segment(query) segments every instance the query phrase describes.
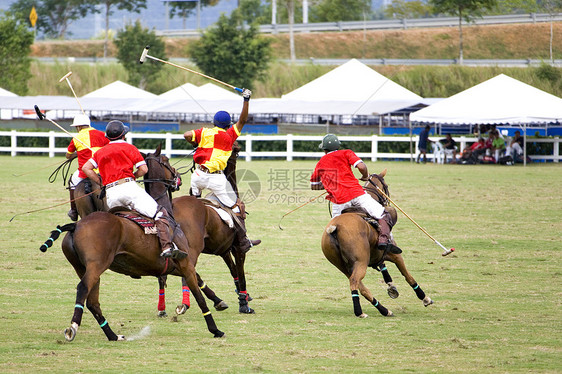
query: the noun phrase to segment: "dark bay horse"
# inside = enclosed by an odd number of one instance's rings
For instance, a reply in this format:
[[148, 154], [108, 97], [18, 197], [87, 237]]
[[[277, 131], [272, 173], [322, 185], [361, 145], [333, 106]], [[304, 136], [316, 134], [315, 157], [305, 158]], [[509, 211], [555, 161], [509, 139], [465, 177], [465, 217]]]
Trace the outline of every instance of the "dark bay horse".
[[[349, 280], [352, 297], [354, 313], [357, 317], [368, 317], [363, 311], [360, 304], [359, 293], [364, 297], [384, 316], [393, 316], [392, 312], [380, 304], [373, 296], [370, 291], [363, 283], [368, 267], [378, 268], [386, 261], [393, 262], [410, 285], [414, 290], [418, 298], [423, 301], [424, 307], [434, 303], [423, 291], [408, 271], [401, 253], [385, 252], [377, 248], [378, 234], [377, 229], [365, 219], [361, 212], [344, 210], [343, 214], [330, 220], [323, 233], [321, 241], [322, 250], [326, 258], [344, 274]], [[379, 174], [371, 174], [365, 188], [369, 194], [376, 195], [376, 190], [372, 184], [376, 184], [389, 195], [384, 178], [386, 170]], [[375, 199], [381, 203], [381, 196], [377, 195]], [[394, 211], [394, 221], [396, 221], [396, 212]]]
[[[159, 276], [169, 274], [184, 277], [192, 292], [203, 314], [209, 331], [216, 337], [221, 337], [225, 334], [218, 329], [198, 285], [192, 252], [188, 248], [188, 241], [181, 231], [177, 231], [174, 241], [180, 249], [188, 252], [189, 256], [180, 260], [168, 260], [160, 256], [161, 251], [157, 235], [146, 235], [141, 227], [129, 220], [107, 212], [93, 212], [76, 223], [64, 225], [51, 233], [51, 237], [46, 243], [44, 251], [63, 232], [67, 232], [62, 243], [62, 249], [67, 259], [71, 263], [80, 279], [77, 288], [76, 302], [70, 328], [65, 329], [65, 338], [69, 341], [73, 340], [81, 323], [85, 305], [90, 310], [109, 340], [125, 340], [124, 336], [114, 334], [102, 313], [99, 301], [100, 275], [108, 269], [137, 279], [143, 276]], [[149, 172], [147, 178], [152, 179], [155, 173], [159, 173], [170, 167], [166, 160], [158, 153], [146, 155]], [[152, 191], [152, 196], [157, 198], [156, 192]]]

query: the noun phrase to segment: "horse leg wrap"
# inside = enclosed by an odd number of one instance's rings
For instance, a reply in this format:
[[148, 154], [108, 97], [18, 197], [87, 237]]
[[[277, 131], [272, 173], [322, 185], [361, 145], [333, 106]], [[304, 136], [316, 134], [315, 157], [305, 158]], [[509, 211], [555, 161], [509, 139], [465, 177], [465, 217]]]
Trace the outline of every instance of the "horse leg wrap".
[[160, 289], [159, 292], [158, 307], [158, 311], [165, 311], [166, 307], [165, 302], [165, 291], [164, 289]]
[[238, 295], [239, 291], [239, 278], [235, 277], [237, 278], [233, 278], [235, 286], [235, 291]]
[[76, 323], [79, 327], [80, 325], [84, 310], [84, 306], [78, 303], [75, 305], [74, 312], [71, 322], [74, 323]]
[[383, 306], [375, 299], [373, 299], [372, 303], [375, 308], [380, 312], [380, 314], [384, 316], [388, 316], [388, 309]]
[[107, 320], [106, 321], [104, 317], [103, 322], [100, 323], [100, 327], [101, 327], [106, 336], [109, 341], [116, 341], [118, 340], [118, 336], [113, 332], [108, 323]]
[[209, 331], [214, 334], [214, 337], [220, 337], [224, 336], [224, 332], [223, 332], [218, 329], [210, 311], [207, 312], [203, 314]]
[[383, 265], [380, 271], [383, 276], [384, 281], [388, 284], [388, 283], [392, 283], [392, 278], [389, 273], [386, 266]]
[[185, 286], [182, 286], [182, 304], [184, 304], [190, 307], [190, 291], [189, 287]]
[[353, 290], [352, 292], [351, 290], [353, 304], [354, 314], [358, 317], [362, 315], [363, 314], [362, 309], [360, 303], [360, 296], [358, 290]]
[[417, 296], [420, 300], [423, 300], [426, 296], [424, 292], [421, 288], [416, 282], [412, 287], [415, 292]]

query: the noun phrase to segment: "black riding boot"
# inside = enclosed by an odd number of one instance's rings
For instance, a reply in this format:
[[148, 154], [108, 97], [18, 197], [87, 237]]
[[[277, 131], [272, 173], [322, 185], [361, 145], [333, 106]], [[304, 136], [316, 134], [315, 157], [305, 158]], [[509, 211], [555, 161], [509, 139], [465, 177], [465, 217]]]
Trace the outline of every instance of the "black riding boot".
[[71, 208], [68, 212], [67, 214], [69, 218], [73, 221], [77, 221], [78, 219], [78, 214], [75, 201], [74, 200], [74, 189], [69, 188], [70, 200], [70, 204]]
[[169, 220], [169, 217], [166, 210], [162, 208], [163, 215], [159, 218], [155, 220], [155, 225], [158, 233], [157, 233], [162, 251], [161, 256], [166, 257], [177, 259], [185, 258], [188, 254], [179, 250], [177, 246], [173, 243], [172, 238], [172, 231]]
[[236, 231], [236, 242], [235, 247], [243, 253], [247, 253], [252, 247], [261, 243], [261, 240], [250, 240], [247, 236], [245, 225], [245, 220], [243, 217], [243, 213], [236, 213], [236, 217], [238, 218], [239, 225], [237, 224], [235, 225]]

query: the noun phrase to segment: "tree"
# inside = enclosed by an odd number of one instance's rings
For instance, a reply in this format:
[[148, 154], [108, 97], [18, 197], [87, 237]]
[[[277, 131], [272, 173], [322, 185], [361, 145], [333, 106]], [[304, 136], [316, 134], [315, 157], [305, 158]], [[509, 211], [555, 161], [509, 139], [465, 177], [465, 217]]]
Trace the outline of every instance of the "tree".
[[355, 21], [362, 20], [366, 18], [370, 18], [371, 6], [371, 0], [323, 0], [311, 8], [310, 13], [310, 18], [312, 22], [326, 22], [349, 21]]
[[104, 50], [104, 58], [106, 58], [108, 49], [109, 37], [109, 18], [113, 13], [113, 8], [115, 7], [119, 10], [126, 10], [126, 11], [139, 13], [142, 8], [146, 9], [146, 0], [97, 0], [96, 3], [105, 6], [105, 27]]
[[0, 87], [4, 88], [20, 95], [24, 95], [28, 92], [27, 82], [31, 76], [30, 68], [31, 62], [29, 56], [34, 39], [34, 33], [28, 29], [26, 25], [20, 22], [13, 16], [9, 17], [2, 15], [0, 19]]
[[463, 65], [463, 40], [462, 21], [470, 22], [477, 17], [481, 17], [483, 12], [487, 9], [493, 9], [497, 4], [497, 0], [428, 0], [437, 13], [447, 13], [458, 17], [459, 21], [459, 64]]
[[562, 12], [562, 0], [538, 0], [537, 4], [540, 11], [544, 11], [549, 14], [550, 18], [550, 35], [549, 48], [550, 58], [552, 63], [554, 62], [553, 53], [553, 26], [554, 18], [558, 13]]
[[222, 13], [214, 27], [208, 28], [200, 39], [189, 45], [190, 57], [205, 74], [238, 87], [251, 88], [253, 80], [263, 78], [272, 58], [272, 53], [270, 45], [271, 40], [260, 35], [254, 24], [247, 27], [242, 27], [242, 18], [238, 10], [234, 10], [229, 18]]
[[170, 16], [172, 17], [177, 16], [182, 18], [183, 26], [184, 30], [186, 27], [186, 19], [191, 15], [195, 13], [198, 4], [202, 7], [211, 6], [215, 6], [218, 2], [218, 0], [201, 0], [200, 2], [196, 1], [181, 1], [177, 2], [171, 1], [168, 2], [170, 7]]
[[68, 1], [58, 0], [18, 0], [11, 5], [9, 9], [10, 13], [15, 15], [18, 20], [29, 23], [29, 15], [33, 6], [35, 6], [38, 17], [36, 25], [37, 30], [49, 37], [58, 38], [64, 38], [67, 32], [68, 27], [72, 22], [84, 17], [89, 13], [95, 11], [95, 5], [91, 1], [83, 0], [72, 0]]
[[271, 5], [264, 5], [261, 0], [241, 0], [238, 8], [241, 14], [242, 19], [248, 24], [271, 24]]
[[150, 55], [157, 57], [163, 60], [167, 60], [165, 53], [165, 44], [161, 38], [157, 36], [154, 32], [142, 27], [140, 21], [136, 21], [134, 25], [127, 25], [124, 30], [119, 31], [116, 38], [115, 43], [118, 49], [117, 59], [124, 67], [127, 71], [129, 76], [128, 81], [129, 83], [138, 87], [144, 89], [149, 81], [158, 75], [163, 66], [162, 63], [148, 59], [142, 64], [139, 63], [139, 59], [144, 48], [148, 45], [150, 46]]
[[431, 11], [430, 7], [423, 1], [421, 0], [408, 1], [404, 0], [393, 0], [392, 3], [384, 7], [384, 12], [386, 16], [390, 18], [405, 19], [420, 18], [428, 15]]

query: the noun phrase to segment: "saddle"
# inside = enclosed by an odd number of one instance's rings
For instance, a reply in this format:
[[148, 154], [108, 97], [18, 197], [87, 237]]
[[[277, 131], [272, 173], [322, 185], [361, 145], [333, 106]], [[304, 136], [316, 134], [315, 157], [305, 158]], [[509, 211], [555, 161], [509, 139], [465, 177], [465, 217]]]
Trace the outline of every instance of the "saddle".
[[148, 235], [157, 234], [157, 230], [155, 225], [154, 220], [139, 214], [138, 212], [132, 211], [124, 207], [116, 207], [109, 210], [109, 213], [113, 214], [119, 217], [125, 218], [133, 222], [139, 226], [143, 229], [145, 234]]
[[374, 218], [367, 213], [363, 208], [359, 207], [350, 207], [343, 210], [342, 213], [353, 213], [359, 215], [362, 219], [373, 227], [378, 232], [380, 232], [380, 228], [377, 219]]
[[206, 206], [208, 206], [216, 211], [220, 218], [233, 230], [235, 223], [239, 224], [239, 219], [232, 210], [222, 205], [219, 201], [215, 199], [211, 197], [212, 198], [198, 198]]

